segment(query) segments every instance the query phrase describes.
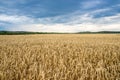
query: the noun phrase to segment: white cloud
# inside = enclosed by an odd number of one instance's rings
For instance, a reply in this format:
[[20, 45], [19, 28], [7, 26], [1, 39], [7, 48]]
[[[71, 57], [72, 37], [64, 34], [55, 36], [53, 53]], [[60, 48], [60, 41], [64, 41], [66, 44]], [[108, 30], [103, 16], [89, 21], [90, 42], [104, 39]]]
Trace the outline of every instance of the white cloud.
[[81, 3], [82, 6], [80, 6], [84, 9], [87, 9], [95, 7], [102, 3], [102, 0], [88, 0]]
[[34, 20], [31, 18], [25, 16], [11, 15], [0, 14], [0, 21], [11, 22], [9, 23], [17, 24], [28, 23], [32, 23]]
[[60, 24], [56, 24], [50, 25], [46, 24], [48, 25], [42, 24], [35, 24], [21, 25], [10, 28], [10, 30], [17, 31], [28, 31], [43, 32], [69, 32], [67, 33], [71, 32], [75, 32], [88, 31], [94, 31], [92, 32], [97, 31], [120, 31], [120, 23], [116, 24], [111, 24], [105, 25], [107, 24], [104, 25], [100, 24], [88, 23], [84, 23], [82, 24], [70, 25]]
[[74, 32], [75, 31], [74, 28], [75, 30], [74, 26], [67, 25], [61, 24], [51, 24], [53, 25], [48, 24], [44, 25], [46, 24], [28, 24], [24, 25], [18, 25], [20, 26], [10, 28], [9, 30], [16, 31], [16, 30], [19, 31], [33, 31], [37, 32], [35, 31], [40, 32]]
[[94, 21], [89, 22], [85, 22], [81, 24], [67, 25], [69, 24], [34, 24], [20, 25], [16, 27], [10, 28], [11, 30], [15, 30], [19, 31], [17, 30], [24, 31], [30, 31], [45, 32], [69, 32], [67, 33], [71, 32], [75, 32], [86, 31], [120, 31], [120, 25], [119, 21], [117, 22], [106, 24], [104, 24], [104, 20], [105, 21], [107, 20], [102, 18], [101, 17], [100, 21], [103, 20], [103, 22], [103, 23], [99, 22], [99, 19], [96, 23], [94, 19], [92, 20]]
[[[109, 10], [109, 8], [105, 9], [96, 10], [92, 12], [76, 15], [76, 14], [65, 15], [61, 16], [44, 18], [33, 18], [25, 16], [11, 15], [5, 15], [1, 14], [0, 17], [0, 21], [8, 22], [14, 24], [9, 27], [8, 28], [7, 26], [8, 30], [19, 31], [29, 31], [46, 32], [72, 32], [89, 31], [113, 31], [111, 30], [116, 31], [120, 31], [120, 13], [116, 14], [116, 15], [104, 17], [95, 18], [92, 16], [100, 12], [105, 12]], [[63, 20], [64, 23], [60, 23], [56, 22], [59, 20]]]

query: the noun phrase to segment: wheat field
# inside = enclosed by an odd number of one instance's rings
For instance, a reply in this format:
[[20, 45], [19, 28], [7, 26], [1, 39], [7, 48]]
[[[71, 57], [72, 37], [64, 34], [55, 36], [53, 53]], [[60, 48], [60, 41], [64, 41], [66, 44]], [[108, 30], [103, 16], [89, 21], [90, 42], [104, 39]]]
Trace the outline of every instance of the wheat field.
[[35, 35], [1, 35], [0, 38], [0, 80], [120, 80], [120, 35], [118, 34], [37, 34]]

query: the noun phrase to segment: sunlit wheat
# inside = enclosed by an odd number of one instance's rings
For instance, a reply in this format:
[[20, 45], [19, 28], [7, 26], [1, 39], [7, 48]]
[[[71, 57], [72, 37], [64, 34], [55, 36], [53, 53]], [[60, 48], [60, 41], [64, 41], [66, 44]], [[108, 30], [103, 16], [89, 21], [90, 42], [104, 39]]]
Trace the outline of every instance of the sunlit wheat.
[[119, 34], [42, 34], [40, 35], [1, 35], [0, 38], [0, 80], [120, 80], [120, 38]]

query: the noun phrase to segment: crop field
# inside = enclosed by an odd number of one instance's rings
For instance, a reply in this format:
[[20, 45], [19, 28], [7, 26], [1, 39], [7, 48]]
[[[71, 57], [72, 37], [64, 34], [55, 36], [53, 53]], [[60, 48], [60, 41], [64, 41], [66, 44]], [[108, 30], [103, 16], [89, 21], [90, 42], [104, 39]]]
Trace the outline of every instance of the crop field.
[[35, 34], [33, 35], [0, 35], [0, 80], [120, 80], [120, 34]]

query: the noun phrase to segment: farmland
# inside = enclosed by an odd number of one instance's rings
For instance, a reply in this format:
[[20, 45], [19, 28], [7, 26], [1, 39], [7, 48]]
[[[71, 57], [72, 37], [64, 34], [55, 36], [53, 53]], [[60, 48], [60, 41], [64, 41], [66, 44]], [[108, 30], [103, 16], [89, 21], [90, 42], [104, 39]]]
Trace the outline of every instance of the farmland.
[[0, 80], [119, 80], [120, 78], [120, 34], [36, 34], [32, 35], [0, 35]]

